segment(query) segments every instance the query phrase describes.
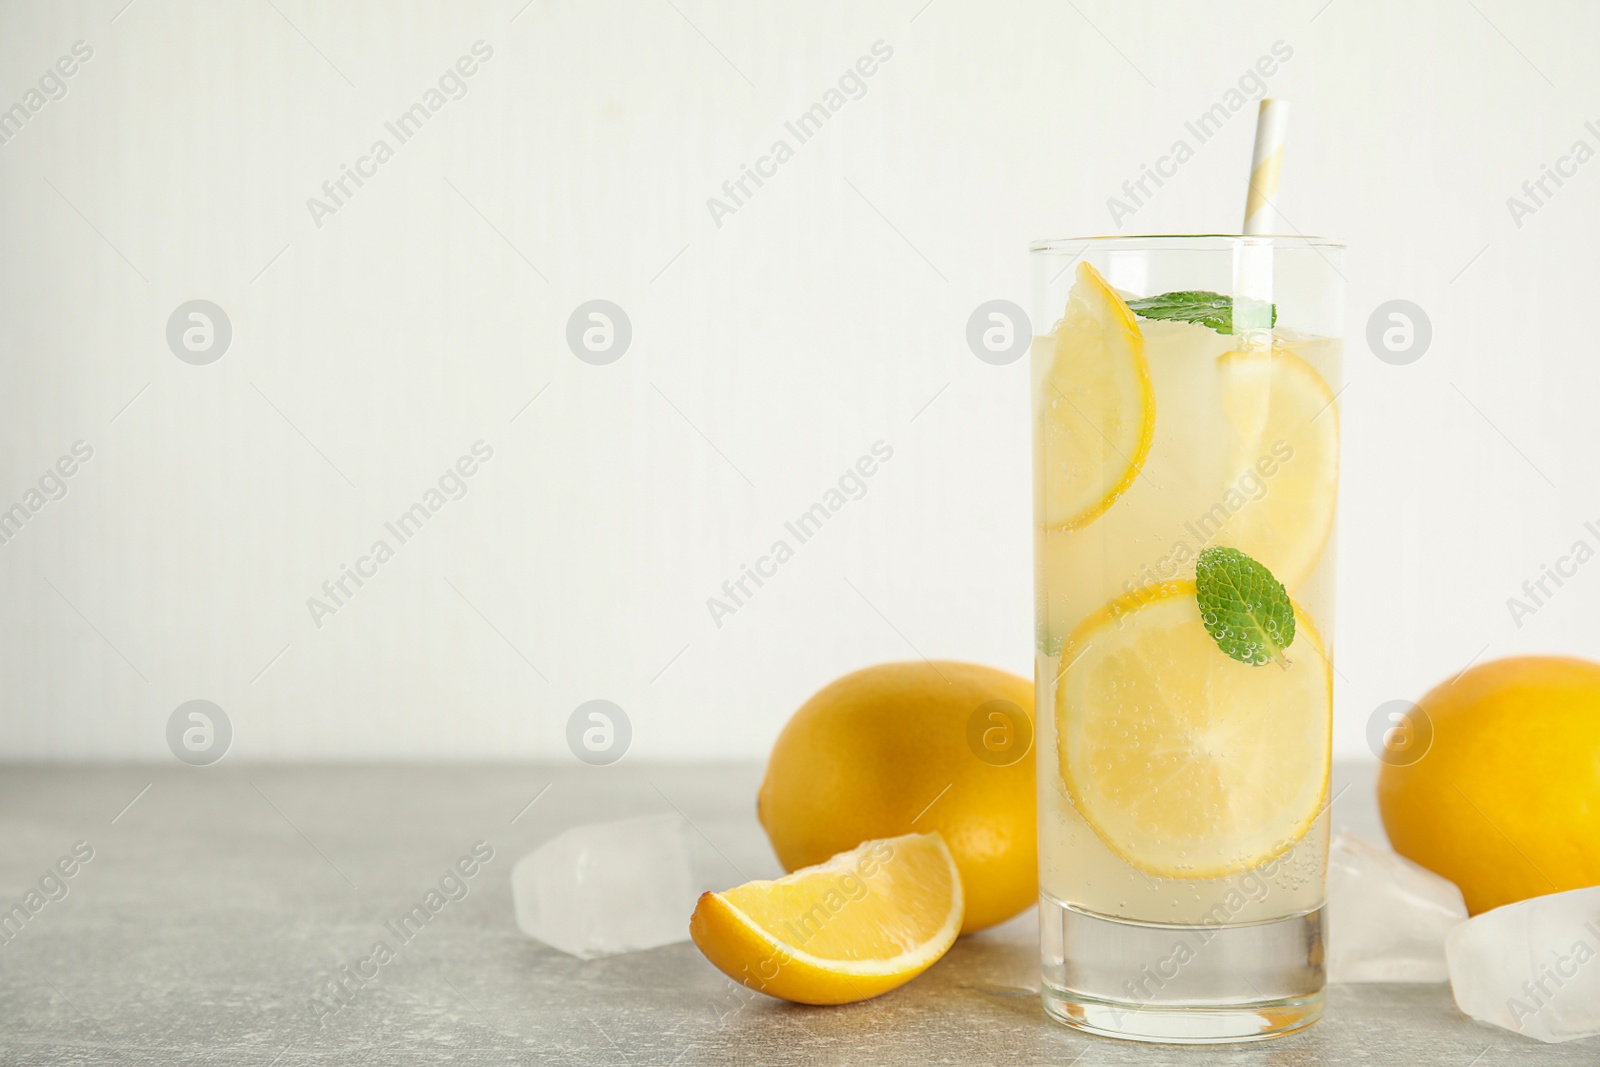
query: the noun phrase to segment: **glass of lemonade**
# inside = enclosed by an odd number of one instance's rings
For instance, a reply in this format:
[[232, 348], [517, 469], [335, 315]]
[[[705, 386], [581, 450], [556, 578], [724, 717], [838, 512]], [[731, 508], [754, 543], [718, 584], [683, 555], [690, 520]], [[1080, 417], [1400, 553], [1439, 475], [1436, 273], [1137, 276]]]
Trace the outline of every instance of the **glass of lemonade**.
[[1309, 237], [1161, 236], [1046, 241], [1033, 245], [1036, 335], [1032, 345], [1036, 574], [1036, 704], [1043, 999], [1047, 1012], [1068, 1025], [1111, 1036], [1166, 1042], [1235, 1041], [1294, 1032], [1320, 1017], [1324, 982], [1323, 921], [1329, 794], [1343, 282], [1339, 243]]

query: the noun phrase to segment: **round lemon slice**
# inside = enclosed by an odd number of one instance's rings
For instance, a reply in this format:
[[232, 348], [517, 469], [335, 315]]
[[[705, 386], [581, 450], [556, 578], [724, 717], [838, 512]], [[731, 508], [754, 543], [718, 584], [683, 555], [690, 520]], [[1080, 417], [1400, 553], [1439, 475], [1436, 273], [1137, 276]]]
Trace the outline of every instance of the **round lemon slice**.
[[1213, 878], [1257, 866], [1292, 847], [1314, 825], [1323, 803], [1329, 774], [1332, 712], [1331, 669], [1310, 619], [1296, 608], [1296, 635], [1281, 664], [1250, 665], [1231, 659], [1219, 649], [1202, 624], [1193, 581], [1149, 586], [1111, 603], [1081, 623], [1064, 646], [1057, 698], [1058, 752], [1063, 779], [1074, 805], [1102, 840], [1125, 861], [1148, 874], [1177, 879]]
[[1264, 565], [1290, 590], [1300, 587], [1316, 568], [1333, 530], [1339, 471], [1339, 428], [1334, 394], [1314, 367], [1281, 343], [1269, 349], [1232, 351], [1218, 358], [1223, 403], [1234, 432], [1232, 485], [1254, 472], [1264, 489], [1259, 498], [1246, 500], [1226, 524], [1218, 541], [1239, 548]]
[[955, 941], [963, 922], [963, 894], [958, 868], [942, 837], [935, 833], [872, 840], [817, 865], [772, 881], [754, 881], [721, 893], [703, 893], [690, 920], [690, 935], [703, 954], [726, 975], [752, 989], [781, 999], [808, 1004], [843, 1004], [879, 995], [907, 982], [936, 962]]
[[1066, 530], [1080, 528], [1097, 518], [1132, 484], [1147, 456], [1154, 433], [1155, 403], [1142, 335], [1134, 314], [1091, 265], [1080, 263], [1064, 317], [1058, 327], [1048, 368], [1040, 378], [1036, 399], [1039, 409], [1036, 461], [1041, 475], [1042, 519], [1046, 526]]

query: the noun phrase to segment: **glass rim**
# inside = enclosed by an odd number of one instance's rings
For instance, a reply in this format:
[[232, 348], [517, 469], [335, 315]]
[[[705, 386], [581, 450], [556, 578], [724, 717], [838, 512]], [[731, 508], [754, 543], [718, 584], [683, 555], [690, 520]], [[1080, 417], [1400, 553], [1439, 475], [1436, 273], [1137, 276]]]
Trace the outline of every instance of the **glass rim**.
[[1029, 245], [1030, 253], [1060, 253], [1069, 251], [1078, 254], [1094, 246], [1116, 246], [1125, 248], [1153, 250], [1220, 250], [1246, 244], [1270, 243], [1273, 248], [1346, 249], [1345, 242], [1333, 238], [1300, 234], [1270, 234], [1256, 235], [1201, 233], [1187, 234], [1100, 235], [1036, 240]]

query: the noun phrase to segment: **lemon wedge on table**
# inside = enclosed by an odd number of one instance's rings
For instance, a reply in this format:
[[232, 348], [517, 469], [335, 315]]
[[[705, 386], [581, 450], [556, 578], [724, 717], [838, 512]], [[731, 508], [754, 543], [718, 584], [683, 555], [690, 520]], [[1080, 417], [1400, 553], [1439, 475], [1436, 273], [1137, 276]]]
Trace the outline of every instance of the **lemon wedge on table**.
[[1296, 589], [1312, 574], [1326, 547], [1334, 525], [1339, 469], [1339, 429], [1335, 395], [1318, 372], [1286, 345], [1276, 344], [1269, 349], [1230, 351], [1217, 359], [1224, 408], [1234, 432], [1232, 485], [1254, 468], [1267, 488], [1261, 498], [1248, 501], [1226, 522], [1218, 542], [1237, 547], [1265, 565], [1290, 590]]
[[702, 894], [690, 921], [691, 936], [704, 955], [726, 975], [752, 989], [781, 999], [808, 1004], [843, 1004], [874, 997], [904, 984], [935, 963], [954, 942], [962, 926], [963, 900], [959, 873], [949, 850], [939, 834], [912, 834], [866, 842], [825, 862], [770, 881], [754, 881], [724, 892]]
[[1332, 686], [1330, 666], [1309, 617], [1295, 609], [1295, 639], [1283, 652], [1283, 663], [1248, 664], [1224, 655], [1204, 625], [1193, 581], [1152, 585], [1105, 606], [1078, 626], [1063, 647], [1056, 709], [1061, 776], [1075, 807], [1110, 849], [1131, 865], [1153, 876], [1188, 879], [1217, 877], [1263, 864], [1298, 842], [1318, 819], [1325, 797], [1331, 748]]
[[1042, 376], [1036, 401], [1040, 407], [1036, 461], [1042, 474], [1043, 524], [1048, 527], [1070, 531], [1086, 525], [1103, 513], [1132, 483], [1147, 456], [1154, 433], [1155, 402], [1142, 334], [1132, 312], [1094, 267], [1080, 262], [1064, 316], [1058, 327], [1048, 369]]

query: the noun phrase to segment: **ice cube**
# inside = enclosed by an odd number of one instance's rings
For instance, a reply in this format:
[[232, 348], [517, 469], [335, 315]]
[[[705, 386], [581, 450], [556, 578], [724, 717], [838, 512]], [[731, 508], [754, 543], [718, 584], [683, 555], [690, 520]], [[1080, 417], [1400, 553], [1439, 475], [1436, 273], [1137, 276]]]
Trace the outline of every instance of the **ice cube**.
[[1531, 898], [1482, 913], [1453, 929], [1445, 944], [1452, 987], [1457, 1006], [1469, 1016], [1550, 1043], [1600, 1035], [1600, 899], [1600, 886]]
[[696, 900], [685, 821], [672, 813], [574, 827], [554, 837], [518, 861], [510, 872], [517, 925], [524, 933], [566, 953], [585, 959], [656, 947], [688, 939], [688, 925]]
[[1468, 917], [1461, 892], [1454, 884], [1418, 865], [1347, 830], [1340, 830], [1330, 844], [1327, 895], [1327, 965], [1330, 982], [1443, 982], [1449, 977], [1444, 948], [1447, 933]]

